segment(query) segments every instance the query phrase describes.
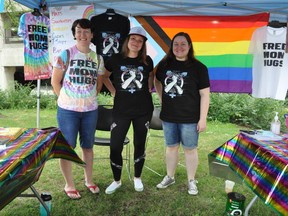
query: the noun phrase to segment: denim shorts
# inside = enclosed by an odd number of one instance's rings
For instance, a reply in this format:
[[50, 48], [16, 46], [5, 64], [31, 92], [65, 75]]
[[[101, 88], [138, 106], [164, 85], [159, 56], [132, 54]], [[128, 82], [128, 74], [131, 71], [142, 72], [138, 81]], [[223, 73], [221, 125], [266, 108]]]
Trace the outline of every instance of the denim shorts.
[[74, 148], [76, 147], [78, 132], [79, 134], [80, 147], [84, 148], [89, 149], [93, 148], [96, 127], [98, 116], [98, 110], [95, 110], [87, 112], [77, 112], [64, 109], [58, 107], [57, 114], [57, 119], [59, 128], [63, 134], [68, 143]]
[[197, 130], [197, 124], [195, 123], [174, 123], [162, 121], [163, 128], [166, 145], [168, 147], [173, 147], [178, 145], [181, 143], [184, 149], [192, 149], [197, 148], [198, 144], [198, 140], [199, 134]]

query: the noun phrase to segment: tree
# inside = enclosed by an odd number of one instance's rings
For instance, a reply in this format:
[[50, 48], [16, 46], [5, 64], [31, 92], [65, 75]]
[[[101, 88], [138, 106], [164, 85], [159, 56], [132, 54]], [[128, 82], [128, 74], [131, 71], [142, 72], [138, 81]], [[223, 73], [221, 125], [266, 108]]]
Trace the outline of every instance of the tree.
[[4, 27], [4, 29], [9, 29], [16, 28], [17, 30], [19, 23], [19, 19], [21, 15], [22, 14], [29, 11], [30, 10], [26, 7], [18, 3], [13, 1], [14, 0], [5, 0], [4, 4], [6, 13], [5, 14], [7, 19], [8, 17], [9, 21], [6, 22], [6, 19], [3, 23]]

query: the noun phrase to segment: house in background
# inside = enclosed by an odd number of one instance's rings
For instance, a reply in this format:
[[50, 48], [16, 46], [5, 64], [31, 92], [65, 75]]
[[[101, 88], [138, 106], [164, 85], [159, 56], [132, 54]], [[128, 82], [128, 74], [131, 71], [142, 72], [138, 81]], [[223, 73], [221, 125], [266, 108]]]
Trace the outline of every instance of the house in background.
[[24, 49], [23, 40], [17, 34], [17, 28], [5, 29], [3, 24], [10, 21], [8, 14], [4, 12], [0, 14], [0, 27], [1, 31], [0, 36], [0, 89], [5, 90], [15, 85], [14, 84], [15, 77], [20, 83], [24, 83]]

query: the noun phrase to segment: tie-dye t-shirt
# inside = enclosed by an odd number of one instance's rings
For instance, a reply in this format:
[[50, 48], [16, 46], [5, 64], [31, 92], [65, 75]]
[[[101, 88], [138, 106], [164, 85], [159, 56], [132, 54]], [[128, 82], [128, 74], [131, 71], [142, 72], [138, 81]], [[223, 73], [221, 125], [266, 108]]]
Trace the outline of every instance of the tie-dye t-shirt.
[[61, 68], [64, 72], [62, 87], [58, 99], [58, 106], [64, 109], [80, 112], [85, 112], [97, 109], [97, 99], [96, 97], [97, 93], [96, 88], [98, 75], [104, 75], [104, 62], [102, 56], [98, 55], [92, 50], [88, 53], [83, 53], [78, 50], [75, 45], [67, 50], [64, 50], [56, 60], [54, 67]]
[[29, 12], [24, 14], [20, 17], [20, 21], [18, 29], [18, 35], [23, 38], [24, 44], [24, 74], [25, 80], [48, 79], [51, 75], [52, 67], [49, 61], [48, 42], [48, 34], [50, 31], [50, 21], [48, 17], [44, 15], [40, 16], [36, 16]]

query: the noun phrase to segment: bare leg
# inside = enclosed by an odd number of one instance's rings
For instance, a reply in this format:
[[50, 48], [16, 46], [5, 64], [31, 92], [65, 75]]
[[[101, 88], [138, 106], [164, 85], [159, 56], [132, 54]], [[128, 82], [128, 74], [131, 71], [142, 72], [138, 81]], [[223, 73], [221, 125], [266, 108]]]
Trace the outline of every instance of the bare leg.
[[86, 164], [85, 169], [84, 167], [85, 185], [89, 188], [92, 193], [96, 193], [99, 192], [99, 188], [94, 187], [88, 187], [91, 186], [95, 186], [95, 184], [93, 182], [93, 159], [94, 157], [93, 148], [89, 149], [82, 148], [82, 156], [83, 160]]
[[[64, 177], [66, 183], [64, 189], [66, 191], [74, 191], [76, 190], [75, 187], [72, 174], [72, 162], [68, 160], [62, 159], [60, 159], [60, 165], [62, 173]], [[69, 193], [69, 197], [73, 199], [82, 197], [79, 195], [81, 194], [73, 193]]]
[[186, 166], [188, 181], [190, 180], [194, 180], [198, 165], [198, 152], [196, 147], [195, 149], [189, 150], [191, 149], [184, 149], [185, 157]]
[[175, 177], [174, 176], [178, 162], [179, 158], [179, 153], [178, 155], [179, 148], [179, 144], [178, 146], [172, 147], [166, 147], [166, 165], [167, 175], [171, 177]]

